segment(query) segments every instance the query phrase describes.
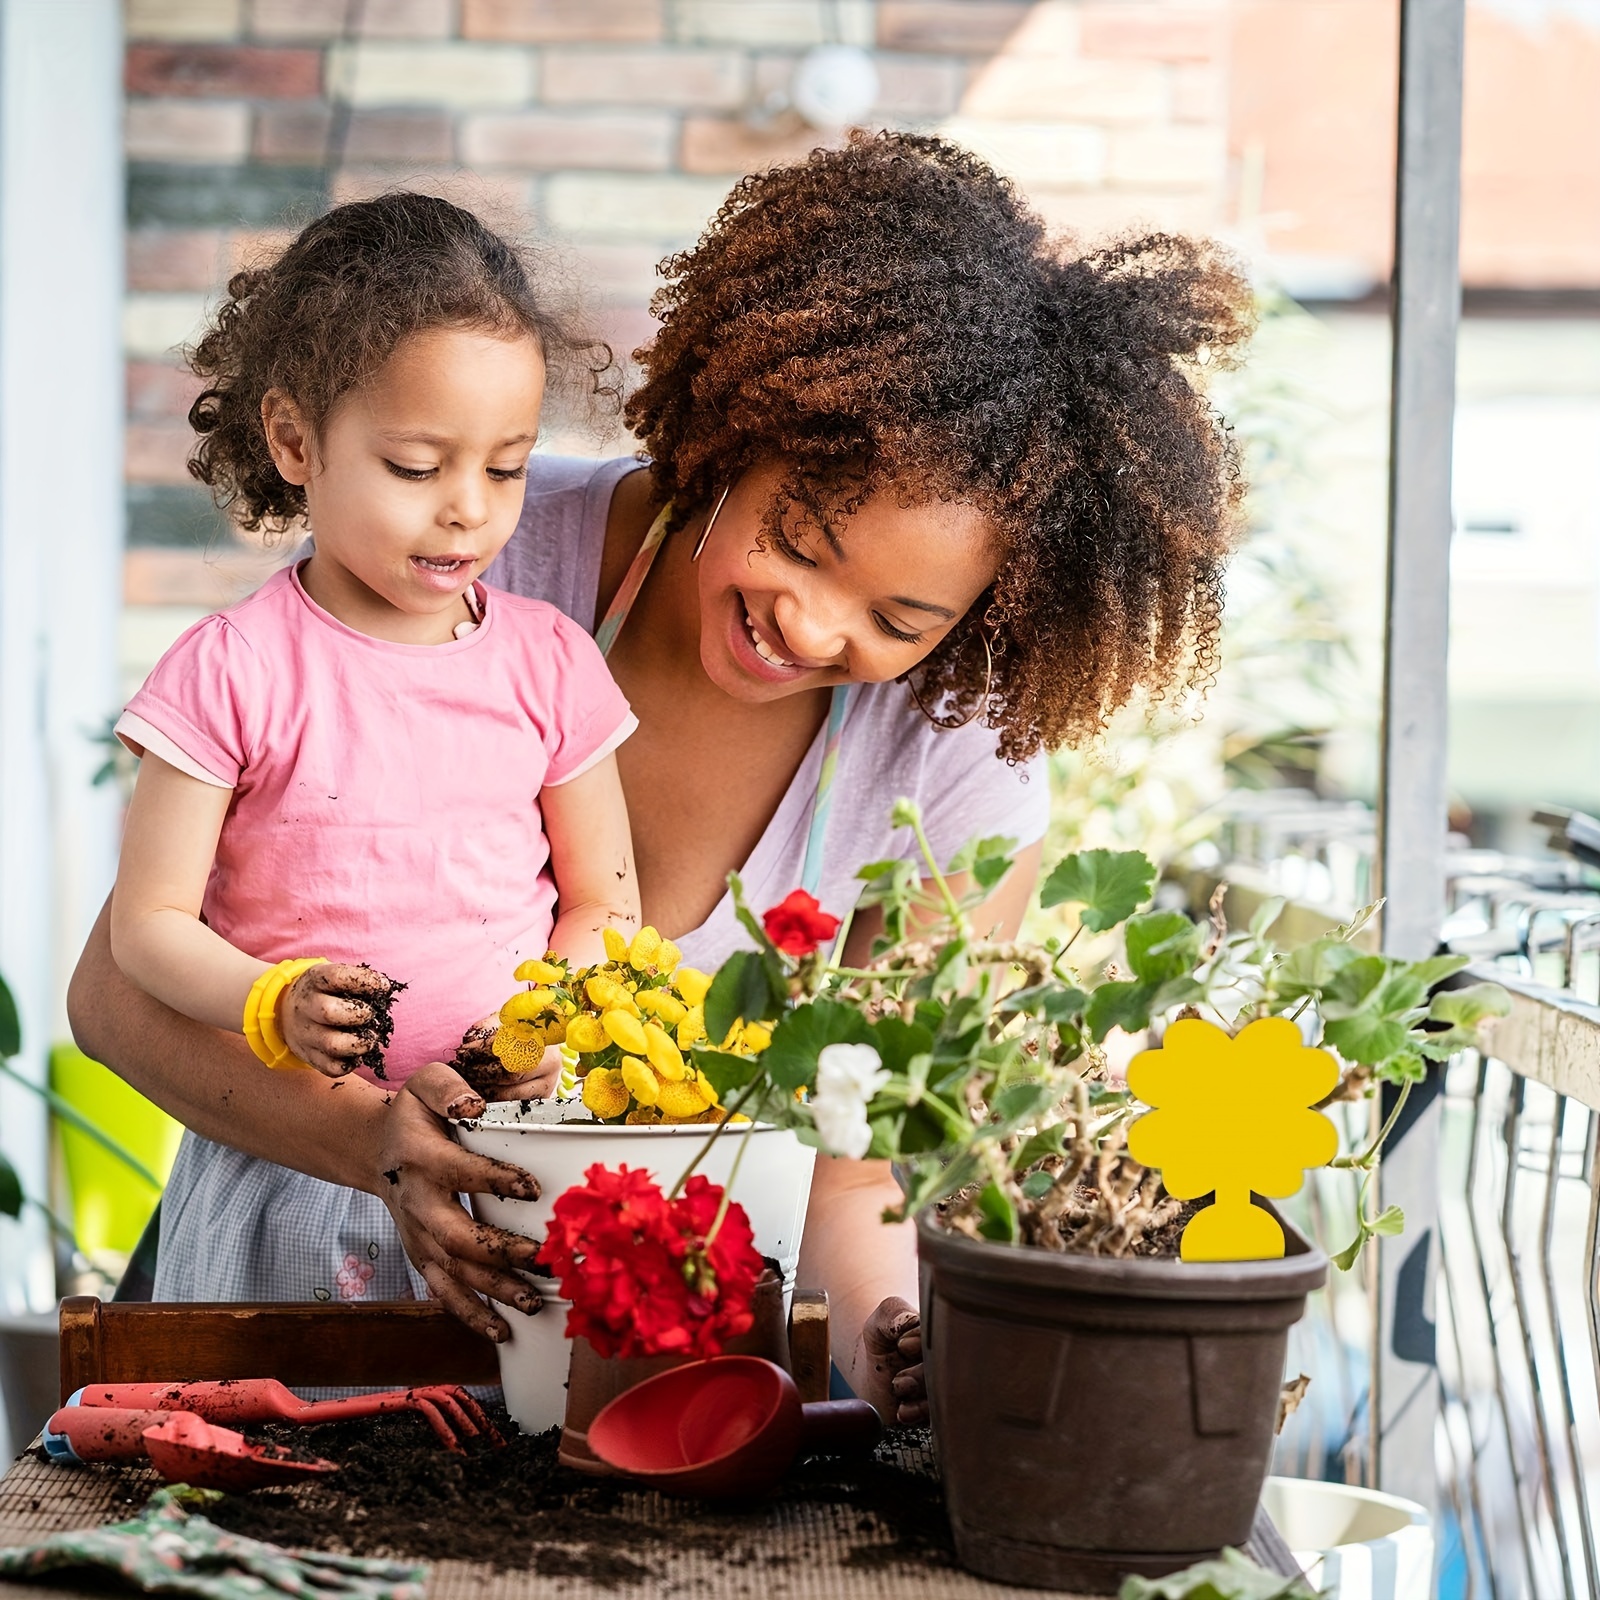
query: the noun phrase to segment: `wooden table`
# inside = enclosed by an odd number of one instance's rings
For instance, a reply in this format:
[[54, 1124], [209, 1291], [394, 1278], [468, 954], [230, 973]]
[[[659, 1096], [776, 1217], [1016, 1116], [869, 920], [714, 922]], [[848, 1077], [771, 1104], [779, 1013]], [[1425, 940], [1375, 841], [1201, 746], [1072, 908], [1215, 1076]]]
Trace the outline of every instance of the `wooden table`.
[[[695, 1536], [690, 1548], [674, 1548], [668, 1539], [636, 1551], [649, 1575], [610, 1591], [623, 1596], [681, 1596], [701, 1600], [977, 1600], [1018, 1600], [1041, 1592], [991, 1583], [931, 1559], [885, 1559], [894, 1536], [870, 1513], [846, 1504], [781, 1499], [741, 1512], [702, 1510], [649, 1493], [624, 1495], [618, 1529], [644, 1524], [665, 1529], [691, 1518]], [[69, 1469], [45, 1463], [26, 1452], [0, 1480], [0, 1547], [31, 1543], [58, 1531], [123, 1520], [158, 1482], [147, 1468], [93, 1466]], [[593, 1579], [540, 1574], [537, 1570], [505, 1572], [454, 1560], [431, 1565], [428, 1600], [569, 1600], [598, 1593]], [[1299, 1570], [1265, 1514], [1260, 1512], [1248, 1552], [1264, 1566], [1288, 1574]], [[0, 1600], [62, 1600], [75, 1595], [108, 1593], [100, 1578], [93, 1589], [71, 1587], [58, 1579], [49, 1586], [0, 1582]], [[926, 1450], [897, 1447], [896, 1463], [905, 1471], [933, 1475], [935, 1465]]]

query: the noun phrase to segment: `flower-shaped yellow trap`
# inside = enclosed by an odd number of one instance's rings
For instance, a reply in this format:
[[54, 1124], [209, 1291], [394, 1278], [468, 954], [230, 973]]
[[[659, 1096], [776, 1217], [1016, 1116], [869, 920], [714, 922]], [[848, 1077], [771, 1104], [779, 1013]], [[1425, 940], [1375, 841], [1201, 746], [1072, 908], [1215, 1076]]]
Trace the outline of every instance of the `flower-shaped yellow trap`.
[[1203, 1019], [1181, 1019], [1167, 1028], [1162, 1048], [1141, 1052], [1128, 1067], [1127, 1081], [1132, 1094], [1154, 1109], [1135, 1120], [1128, 1131], [1128, 1152], [1141, 1164], [1160, 1169], [1167, 1192], [1180, 1200], [1215, 1192], [1215, 1203], [1193, 1216], [1182, 1236], [1181, 1257], [1192, 1262], [1280, 1258], [1285, 1250], [1283, 1230], [1268, 1211], [1251, 1203], [1251, 1193], [1284, 1198], [1300, 1190], [1306, 1169], [1326, 1165], [1338, 1151], [1337, 1132], [1329, 1118], [1311, 1107], [1336, 1087], [1340, 1070], [1328, 1051], [1305, 1046], [1297, 1026], [1286, 1017], [1253, 1020], [1235, 1037]]

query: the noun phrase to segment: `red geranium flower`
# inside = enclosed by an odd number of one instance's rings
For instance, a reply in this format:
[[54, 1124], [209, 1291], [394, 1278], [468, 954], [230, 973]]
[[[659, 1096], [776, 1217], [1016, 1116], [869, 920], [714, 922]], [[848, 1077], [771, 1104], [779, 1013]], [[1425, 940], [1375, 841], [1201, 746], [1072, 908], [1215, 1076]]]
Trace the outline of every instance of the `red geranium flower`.
[[585, 1172], [585, 1186], [570, 1188], [555, 1201], [551, 1226], [537, 1259], [556, 1276], [571, 1307], [566, 1330], [569, 1337], [586, 1336], [602, 1356], [683, 1355], [705, 1357], [720, 1354], [726, 1342], [751, 1328], [753, 1289], [763, 1269], [744, 1208], [731, 1203], [716, 1223], [724, 1191], [696, 1173], [676, 1200], [668, 1201], [646, 1171], [622, 1166], [614, 1173], [597, 1163]]
[[823, 940], [830, 939], [840, 927], [840, 919], [823, 912], [817, 900], [803, 889], [797, 889], [763, 914], [763, 926], [768, 936], [779, 949], [797, 957], [812, 954]]

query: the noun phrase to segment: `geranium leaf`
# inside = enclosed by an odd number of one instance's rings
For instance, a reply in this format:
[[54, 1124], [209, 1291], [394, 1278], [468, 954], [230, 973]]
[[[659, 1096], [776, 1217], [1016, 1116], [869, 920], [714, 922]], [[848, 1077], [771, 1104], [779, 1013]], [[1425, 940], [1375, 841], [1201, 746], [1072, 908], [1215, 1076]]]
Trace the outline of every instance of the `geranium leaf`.
[[1510, 996], [1500, 985], [1485, 982], [1439, 992], [1432, 997], [1428, 1012], [1429, 1020], [1444, 1022], [1464, 1030], [1475, 1030], [1478, 1024], [1491, 1017], [1506, 1016], [1510, 1010]]
[[1469, 965], [1470, 957], [1458, 955], [1443, 955], [1410, 964], [1409, 971], [1428, 989]]
[[1101, 985], [1092, 992], [1085, 1021], [1094, 1040], [1101, 1043], [1115, 1027], [1134, 1033], [1148, 1026], [1154, 989], [1136, 981], [1113, 981]]
[[1015, 1209], [1008, 1195], [991, 1181], [978, 1195], [977, 1204], [980, 1216], [978, 1231], [982, 1237], [996, 1242], [1015, 1243], [1017, 1236], [1017, 1221]]
[[1157, 985], [1190, 974], [1199, 956], [1202, 936], [1200, 928], [1179, 911], [1149, 912], [1130, 918], [1124, 931], [1124, 941], [1128, 962], [1136, 977], [1148, 984]]
[[1317, 1600], [1317, 1594], [1302, 1577], [1287, 1578], [1263, 1568], [1232, 1548], [1223, 1548], [1219, 1559], [1206, 1561], [1158, 1579], [1126, 1578], [1117, 1600]]
[[1031, 1135], [1011, 1157], [1012, 1170], [1023, 1171], [1045, 1158], [1062, 1153], [1067, 1124], [1056, 1124]]
[[1116, 852], [1098, 848], [1065, 857], [1049, 874], [1041, 890], [1041, 906], [1046, 908], [1070, 902], [1084, 906], [1079, 921], [1091, 932], [1105, 931], [1126, 919], [1151, 897], [1156, 875], [1154, 864], [1140, 851]]
[[1359, 1011], [1352, 1015], [1324, 1022], [1323, 1043], [1336, 1049], [1347, 1062], [1376, 1066], [1405, 1051], [1410, 1039], [1409, 1030], [1403, 1025], [1372, 1012]]
[[1340, 1271], [1349, 1272], [1353, 1267], [1368, 1236], [1364, 1226], [1349, 1246], [1329, 1258]]
[[1054, 1023], [1071, 1022], [1081, 1017], [1088, 1002], [1088, 995], [1079, 989], [1052, 980], [1011, 992], [998, 1003], [997, 1014], [1003, 1017], [1024, 1014]]
[[1292, 1000], [1308, 994], [1321, 994], [1344, 967], [1361, 958], [1358, 952], [1339, 938], [1325, 937], [1299, 947], [1288, 954], [1279, 971], [1277, 990], [1283, 998]]
[[968, 841], [949, 862], [947, 870], [952, 874], [969, 873], [980, 888], [986, 891], [994, 886], [1010, 871], [1017, 840], [1002, 835]]
[[1281, 914], [1287, 902], [1285, 898], [1280, 896], [1273, 896], [1263, 901], [1249, 921], [1248, 930], [1251, 937], [1257, 941], [1264, 940], [1266, 936]]
[[1047, 1083], [1017, 1083], [1000, 1090], [994, 1097], [990, 1107], [994, 1116], [1003, 1126], [1026, 1123], [1050, 1108], [1057, 1098], [1057, 1090]]
[[1054, 1187], [1055, 1179], [1054, 1174], [1042, 1171], [1029, 1172], [1024, 1178], [1020, 1186], [1024, 1197], [1029, 1200], [1039, 1200]]
[[898, 1016], [891, 1015], [880, 1019], [870, 1027], [871, 1041], [878, 1050], [884, 1066], [893, 1072], [906, 1073], [914, 1056], [931, 1054], [934, 1042], [933, 1032], [918, 1023], [908, 1023]]
[[1372, 1220], [1370, 1225], [1372, 1233], [1389, 1236], [1395, 1236], [1404, 1232], [1405, 1220], [1403, 1209], [1397, 1205], [1391, 1205]]
[[14, 1168], [4, 1156], [0, 1154], [0, 1215], [15, 1218], [19, 1216], [23, 1205], [23, 1196], [19, 1178]]
[[713, 1050], [694, 1050], [693, 1057], [695, 1064], [706, 1076], [722, 1101], [726, 1103], [729, 1096], [748, 1085], [762, 1066], [761, 1059], [735, 1055]]
[[782, 1007], [783, 996], [774, 996], [766, 961], [760, 951], [738, 951], [729, 957], [717, 972], [704, 1003], [705, 1027], [709, 1039], [721, 1043], [737, 1021], [761, 1022], [777, 1014]]
[[874, 1043], [871, 1028], [856, 1008], [822, 998], [783, 1014], [773, 1032], [771, 1042], [760, 1058], [776, 1086], [791, 1093], [800, 1087], [814, 1087], [818, 1055], [823, 1048], [832, 1043]]

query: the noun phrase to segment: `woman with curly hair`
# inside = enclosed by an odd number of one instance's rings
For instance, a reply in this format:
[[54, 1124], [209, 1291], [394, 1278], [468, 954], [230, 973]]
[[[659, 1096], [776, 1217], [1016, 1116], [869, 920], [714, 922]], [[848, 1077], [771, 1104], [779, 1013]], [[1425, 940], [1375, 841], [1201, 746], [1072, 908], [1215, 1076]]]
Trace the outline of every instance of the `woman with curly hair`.
[[[1198, 366], [1226, 361], [1250, 331], [1250, 293], [1238, 273], [1208, 245], [1157, 234], [1085, 253], [1051, 240], [1008, 183], [975, 156], [935, 139], [885, 133], [741, 180], [695, 247], [664, 262], [657, 338], [638, 355], [644, 378], [625, 411], [646, 461], [530, 459], [521, 522], [487, 577], [502, 589], [548, 601], [595, 634], [640, 726], [616, 755], [630, 817], [643, 916], [708, 968], [740, 942], [724, 884], [735, 869], [758, 907], [803, 884], [836, 914], [855, 899], [860, 864], [916, 851], [888, 816], [898, 795], [920, 802], [933, 848], [947, 858], [971, 836], [1010, 835], [1020, 862], [975, 917], [1013, 933], [1036, 878], [1049, 801], [1042, 751], [1093, 735], [1130, 696], [1205, 679], [1214, 669], [1223, 575], [1242, 490], [1231, 440], [1196, 379]], [[80, 1043], [209, 1136], [375, 1198], [407, 1254], [459, 1315], [494, 1338], [505, 1328], [477, 1293], [514, 1303], [524, 1242], [492, 1237], [460, 1212], [457, 1191], [516, 1192], [507, 1176], [449, 1142], [438, 1118], [471, 1112], [476, 1095], [450, 1067], [423, 1067], [383, 1115], [313, 1075], [229, 1076], [216, 1039], [120, 983], [98, 935], [76, 977], [71, 1008]], [[886, 1164], [822, 1160], [814, 1184], [800, 1277], [832, 1292], [836, 1363], [853, 1388], [905, 1422], [923, 1416], [912, 1237], [877, 1220], [896, 1192]], [[851, 950], [864, 954], [876, 930], [868, 914], [854, 920]]]

